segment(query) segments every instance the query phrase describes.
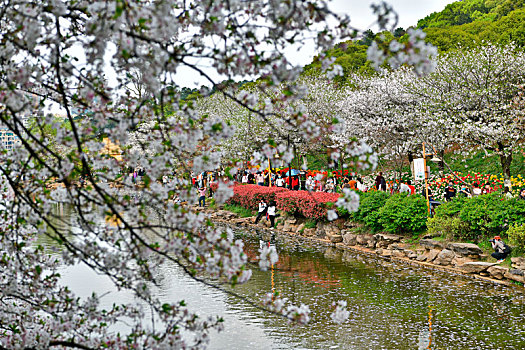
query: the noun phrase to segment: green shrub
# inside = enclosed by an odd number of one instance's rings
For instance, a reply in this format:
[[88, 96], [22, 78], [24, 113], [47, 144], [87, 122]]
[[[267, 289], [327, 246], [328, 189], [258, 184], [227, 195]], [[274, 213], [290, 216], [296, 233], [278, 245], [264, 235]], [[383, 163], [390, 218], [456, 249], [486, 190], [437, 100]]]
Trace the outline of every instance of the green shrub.
[[371, 192], [366, 195], [361, 197], [359, 209], [356, 213], [353, 214], [353, 218], [358, 221], [363, 222], [367, 226], [374, 231], [380, 230], [383, 227], [379, 221], [379, 211], [385, 204], [389, 197], [387, 193], [380, 191], [376, 192]]
[[514, 198], [512, 199], [501, 201], [498, 207], [498, 210], [493, 213], [492, 218], [493, 222], [493, 226], [500, 227], [498, 228], [506, 229], [513, 225], [525, 225], [525, 201]]
[[459, 218], [468, 225], [468, 226], [475, 241], [481, 237], [486, 236], [497, 235], [504, 231], [504, 228], [495, 218], [503, 203], [499, 194], [494, 193], [490, 194], [477, 196], [465, 201], [460, 211]]
[[453, 200], [449, 202], [445, 202], [442, 204], [436, 207], [434, 217], [446, 217], [450, 218], [457, 217], [465, 203], [465, 202], [469, 200], [468, 198], [460, 196], [456, 196]]
[[523, 253], [525, 252], [525, 225], [521, 224], [521, 225], [516, 224], [516, 225], [511, 225], [507, 232], [508, 240], [510, 245], [520, 252]]
[[425, 229], [428, 215], [427, 214], [427, 205], [425, 200], [422, 196], [418, 195], [407, 196], [406, 194], [397, 194], [390, 197], [379, 211], [379, 221], [385, 230], [394, 233], [408, 233], [415, 234], [420, 232]]
[[469, 228], [468, 224], [462, 221], [457, 217], [452, 217], [440, 216], [436, 216], [432, 218], [428, 218], [427, 223], [428, 232], [432, 234], [438, 234], [447, 238], [451, 240], [472, 240], [475, 238], [472, 234], [472, 232]]

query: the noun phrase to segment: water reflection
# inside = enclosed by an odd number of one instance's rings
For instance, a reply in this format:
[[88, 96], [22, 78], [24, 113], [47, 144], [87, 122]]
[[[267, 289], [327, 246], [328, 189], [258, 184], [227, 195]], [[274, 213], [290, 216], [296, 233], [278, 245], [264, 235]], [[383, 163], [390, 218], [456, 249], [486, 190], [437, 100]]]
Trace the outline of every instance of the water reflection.
[[[395, 264], [381, 259], [312, 244], [306, 245], [293, 239], [277, 239], [276, 244], [280, 257], [273, 271], [254, 271], [252, 279], [248, 284], [236, 286], [234, 291], [252, 300], [274, 290], [297, 304], [304, 303], [310, 306], [312, 322], [306, 326], [295, 326], [276, 316], [265, 313], [236, 298], [195, 282], [175, 266], [168, 263], [158, 266], [157, 271], [160, 283], [154, 291], [160, 299], [168, 301], [185, 300], [189, 307], [204, 317], [208, 315], [223, 315], [225, 320], [225, 332], [212, 335], [211, 349], [471, 349], [525, 349], [525, 299], [522, 288], [493, 285], [455, 275]], [[80, 296], [87, 296], [95, 289], [98, 293], [111, 292], [103, 300], [107, 303], [133, 301], [133, 296], [113, 292], [111, 284], [84, 268], [80, 266], [65, 269], [64, 279]], [[334, 325], [329, 318], [332, 303], [341, 299], [347, 301], [351, 313], [350, 320], [342, 325]], [[259, 237], [244, 236], [248, 257], [255, 259], [259, 246]]]

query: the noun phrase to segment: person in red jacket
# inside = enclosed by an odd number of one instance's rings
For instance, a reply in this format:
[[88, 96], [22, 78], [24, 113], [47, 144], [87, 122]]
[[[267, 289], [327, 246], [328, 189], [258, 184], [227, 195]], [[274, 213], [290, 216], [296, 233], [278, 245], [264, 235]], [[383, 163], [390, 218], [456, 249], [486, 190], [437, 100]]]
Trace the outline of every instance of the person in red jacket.
[[297, 176], [293, 176], [292, 179], [292, 189], [295, 190], [299, 190], [299, 177]]

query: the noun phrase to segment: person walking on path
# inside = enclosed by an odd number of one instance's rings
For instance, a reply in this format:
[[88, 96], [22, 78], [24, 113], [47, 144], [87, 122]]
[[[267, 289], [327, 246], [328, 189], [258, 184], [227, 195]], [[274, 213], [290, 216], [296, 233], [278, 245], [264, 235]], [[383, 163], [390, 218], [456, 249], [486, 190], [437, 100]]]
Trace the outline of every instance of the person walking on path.
[[261, 199], [261, 200], [258, 205], [258, 212], [257, 216], [255, 220], [255, 224], [257, 224], [262, 217], [266, 214], [268, 206], [264, 199]]
[[269, 205], [267, 209], [268, 218], [269, 218], [271, 226], [271, 228], [274, 228], [275, 226], [276, 208], [276, 202], [272, 200], [272, 201], [269, 202]]
[[500, 236], [495, 236], [494, 239], [490, 240], [492, 247], [492, 248], [496, 251], [490, 255], [497, 260], [497, 264], [503, 262], [511, 251], [510, 247], [504, 243]]
[[382, 172], [379, 172], [379, 173], [375, 180], [375, 184], [376, 190], [379, 190], [386, 191], [386, 181], [384, 177], [383, 176]]
[[199, 206], [204, 207], [205, 207], [206, 191], [206, 187], [202, 187], [198, 189], [199, 199]]

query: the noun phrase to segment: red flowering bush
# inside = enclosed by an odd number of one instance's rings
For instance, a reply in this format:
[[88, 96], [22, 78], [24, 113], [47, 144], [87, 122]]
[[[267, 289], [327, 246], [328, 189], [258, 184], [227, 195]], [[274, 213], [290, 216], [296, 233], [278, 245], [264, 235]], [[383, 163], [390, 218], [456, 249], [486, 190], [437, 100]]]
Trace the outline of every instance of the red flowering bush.
[[267, 203], [272, 200], [276, 200], [276, 193], [285, 191], [290, 192], [287, 189], [279, 187], [272, 187], [260, 186], [251, 184], [249, 185], [237, 185], [233, 186], [234, 194], [227, 202], [229, 204], [234, 204], [239, 205], [245, 208], [254, 210], [258, 208], [258, 204], [263, 198]]
[[276, 196], [278, 209], [292, 214], [298, 214], [310, 219], [321, 219], [326, 216], [326, 204], [336, 202], [340, 195], [341, 194], [334, 193], [314, 192], [310, 193], [307, 191], [289, 191], [278, 193]]
[[278, 210], [286, 212], [295, 215], [301, 215], [310, 219], [323, 219], [326, 215], [327, 203], [335, 203], [341, 194], [333, 193], [298, 191], [291, 191], [287, 189], [278, 187], [269, 187], [254, 185], [236, 185], [233, 187], [234, 195], [228, 200], [228, 204], [232, 204], [239, 205], [245, 208], [254, 210], [258, 208], [258, 203], [263, 198], [267, 203], [272, 200], [276, 201]]

